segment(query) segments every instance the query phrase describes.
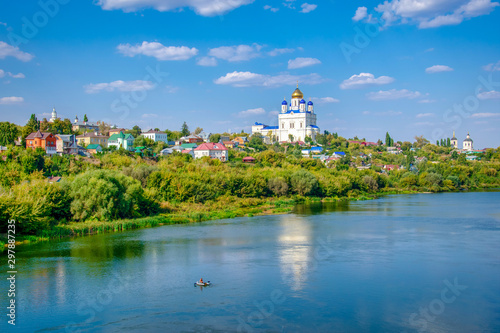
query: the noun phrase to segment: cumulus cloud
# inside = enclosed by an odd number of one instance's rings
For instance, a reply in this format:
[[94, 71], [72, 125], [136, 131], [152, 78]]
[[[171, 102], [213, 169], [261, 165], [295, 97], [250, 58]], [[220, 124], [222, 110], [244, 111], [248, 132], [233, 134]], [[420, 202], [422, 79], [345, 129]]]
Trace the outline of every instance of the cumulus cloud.
[[199, 59], [198, 58], [197, 64], [201, 66], [211, 67], [216, 66], [217, 66], [217, 61], [215, 58], [211, 57], [203, 57]]
[[491, 63], [487, 65], [483, 66], [483, 70], [488, 71], [494, 72], [495, 71], [500, 71], [500, 59], [499, 61], [495, 63]]
[[354, 16], [352, 19], [353, 21], [357, 22], [363, 19], [368, 16], [367, 11], [367, 7], [358, 7]]
[[408, 99], [413, 99], [421, 96], [421, 93], [417, 91], [410, 91], [406, 89], [399, 90], [393, 89], [386, 91], [371, 92], [366, 95], [370, 100], [379, 101], [385, 100]]
[[262, 45], [254, 44], [252, 45], [244, 45], [230, 46], [226, 46], [210, 49], [209, 55], [216, 58], [226, 60], [232, 62], [245, 61], [261, 56], [260, 50], [262, 49]]
[[240, 111], [238, 114], [239, 117], [245, 117], [259, 115], [264, 114], [266, 113], [265, 109], [261, 108], [256, 108], [252, 109], [249, 109], [244, 111]]
[[126, 92], [137, 91], [142, 91], [154, 89], [155, 85], [150, 81], [137, 80], [133, 81], [126, 81], [118, 80], [109, 83], [105, 83], [89, 84], [84, 87], [86, 93], [90, 94], [97, 93], [103, 91], [111, 92], [116, 91]]
[[388, 0], [379, 5], [374, 9], [381, 14], [381, 17], [386, 26], [396, 24], [416, 24], [420, 29], [433, 28], [448, 25], [457, 25], [467, 19], [488, 14], [492, 12], [499, 3], [488, 0], [456, 0], [446, 1], [424, 0]]
[[25, 100], [24, 99], [23, 97], [18, 97], [13, 96], [9, 97], [4, 97], [0, 98], [0, 104], [4, 105], [7, 104], [12, 104], [21, 103]]
[[304, 75], [292, 75], [288, 74], [272, 75], [259, 74], [250, 72], [240, 72], [234, 71], [213, 81], [214, 83], [222, 85], [230, 85], [236, 87], [248, 87], [253, 86], [274, 87], [278, 87], [286, 85], [294, 85], [298, 81], [305, 84], [318, 84], [325, 81], [321, 76], [315, 73]]
[[264, 8], [266, 10], [270, 10], [272, 12], [276, 12], [280, 9], [278, 8], [273, 8], [273, 7], [269, 5], [265, 5]]
[[480, 100], [496, 99], [500, 99], [500, 93], [499, 91], [491, 90], [493, 91], [482, 92], [478, 94], [477, 93], [477, 98], [482, 99]]
[[317, 7], [317, 5], [315, 4], [311, 4], [305, 3], [301, 5], [302, 10], [299, 12], [304, 13], [308, 13], [316, 9]]
[[418, 101], [420, 103], [425, 103], [423, 104], [429, 103], [433, 103], [436, 101], [432, 99], [423, 99]]
[[184, 46], [176, 47], [178, 46], [165, 46], [158, 42], [151, 42], [143, 41], [142, 44], [138, 44], [134, 46], [130, 44], [120, 44], [117, 48], [120, 53], [126, 56], [133, 57], [137, 55], [144, 55], [154, 57], [158, 60], [164, 61], [171, 60], [186, 60], [197, 55], [199, 51], [195, 48], [191, 48]]
[[25, 75], [22, 73], [14, 74], [10, 72], [5, 72], [4, 70], [0, 69], [0, 78], [7, 76], [14, 78], [20, 79], [25, 78]]
[[268, 55], [271, 56], [277, 56], [282, 54], [291, 53], [295, 51], [295, 49], [291, 48], [276, 48], [269, 52], [268, 51]]
[[321, 64], [321, 61], [315, 58], [304, 58], [301, 57], [288, 61], [288, 69], [296, 69], [311, 66], [318, 64]]
[[28, 53], [23, 52], [17, 47], [12, 46], [2, 41], [0, 41], [0, 59], [5, 59], [5, 58], [10, 56], [24, 62], [28, 62], [34, 58], [34, 56]]
[[186, 7], [190, 8], [195, 11], [198, 15], [205, 16], [210, 16], [221, 15], [247, 4], [254, 2], [254, 0], [172, 0], [100, 0], [96, 3], [101, 6], [105, 10], [122, 10], [125, 12], [133, 12], [147, 8], [153, 8], [161, 12], [168, 11], [180, 11]]
[[377, 78], [371, 73], [361, 73], [358, 75], [353, 75], [348, 79], [344, 80], [340, 85], [340, 89], [356, 89], [374, 85], [382, 85], [392, 83], [394, 80], [394, 78], [386, 76], [381, 76]]
[[321, 98], [317, 97], [313, 97], [312, 99], [315, 103], [320, 104], [336, 103], [340, 101], [339, 100], [332, 97], [323, 97]]
[[445, 65], [436, 65], [426, 68], [426, 73], [435, 73], [442, 72], [453, 71], [453, 68], [450, 67]]

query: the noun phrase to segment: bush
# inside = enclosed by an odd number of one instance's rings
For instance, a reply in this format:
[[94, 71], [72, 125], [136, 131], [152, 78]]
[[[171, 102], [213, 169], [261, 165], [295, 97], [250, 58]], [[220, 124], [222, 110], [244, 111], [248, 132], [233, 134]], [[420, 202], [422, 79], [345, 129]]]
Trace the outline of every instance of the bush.
[[293, 191], [298, 194], [304, 196], [313, 194], [317, 191], [318, 187], [318, 181], [316, 177], [311, 173], [305, 170], [300, 170], [292, 174], [290, 181]]
[[286, 181], [283, 177], [276, 177], [268, 180], [268, 189], [276, 196], [284, 196], [288, 194], [288, 185]]
[[139, 217], [146, 213], [154, 205], [149, 199], [144, 196], [144, 191], [139, 182], [118, 172], [109, 170], [98, 170], [96, 171], [88, 171], [76, 177], [70, 186], [71, 208], [71, 212], [74, 220], [80, 221], [93, 220], [110, 220], [122, 218], [126, 218]]

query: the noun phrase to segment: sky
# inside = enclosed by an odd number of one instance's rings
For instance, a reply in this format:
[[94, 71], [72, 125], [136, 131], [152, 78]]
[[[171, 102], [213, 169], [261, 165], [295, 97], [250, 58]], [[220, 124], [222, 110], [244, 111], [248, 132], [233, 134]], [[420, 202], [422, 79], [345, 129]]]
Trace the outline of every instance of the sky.
[[460, 143], [470, 132], [475, 148], [499, 147], [500, 141], [500, 3], [492, 0], [379, 0], [375, 1], [223, 0], [41, 0], [1, 2], [0, 7], [0, 120], [24, 125], [33, 112], [40, 119], [49, 118], [54, 106], [62, 119], [88, 116], [90, 121], [103, 121], [119, 127], [132, 128], [135, 124], [146, 130], [153, 128], [179, 130], [185, 120], [191, 130], [201, 126], [206, 132], [250, 132], [254, 121], [276, 126], [283, 97], [289, 102], [297, 82], [306, 100], [313, 99], [319, 128], [348, 138], [359, 137], [369, 141], [384, 140], [387, 131], [397, 141], [411, 141], [420, 134], [432, 142], [452, 136], [454, 130]]

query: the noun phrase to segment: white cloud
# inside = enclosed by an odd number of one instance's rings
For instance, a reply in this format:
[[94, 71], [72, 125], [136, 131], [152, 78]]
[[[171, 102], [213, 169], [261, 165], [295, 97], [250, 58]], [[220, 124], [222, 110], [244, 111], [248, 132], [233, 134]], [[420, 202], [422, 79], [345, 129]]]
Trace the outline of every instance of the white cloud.
[[265, 109], [261, 108], [256, 108], [252, 109], [249, 109], [244, 111], [240, 111], [238, 114], [239, 117], [245, 117], [257, 115], [264, 114], [266, 113]]
[[450, 67], [445, 65], [436, 65], [426, 68], [425, 72], [428, 73], [435, 73], [442, 72], [453, 71], [453, 68]]
[[217, 61], [215, 58], [211, 57], [203, 57], [199, 59], [198, 58], [197, 64], [201, 66], [211, 67], [216, 66], [217, 66]]
[[213, 81], [214, 83], [224, 85], [230, 85], [236, 87], [265, 86], [263, 87], [278, 87], [286, 85], [294, 85], [298, 81], [305, 84], [318, 84], [325, 81], [321, 76], [315, 73], [304, 75], [298, 75], [282, 74], [273, 76], [248, 72], [240, 72], [234, 71]]
[[232, 62], [242, 61], [246, 61], [260, 56], [261, 55], [260, 51], [263, 47], [257, 44], [252, 45], [225, 46], [211, 49], [210, 48], [209, 54], [210, 56]]
[[101, 6], [105, 10], [122, 10], [125, 12], [134, 12], [146, 8], [153, 8], [161, 12], [168, 11], [181, 11], [183, 8], [188, 7], [194, 10], [198, 15], [209, 16], [222, 15], [239, 7], [254, 2], [254, 0], [171, 0], [100, 0], [96, 3]]
[[304, 13], [308, 13], [316, 9], [317, 7], [317, 5], [315, 4], [311, 4], [305, 3], [301, 5], [302, 10], [299, 12]]
[[154, 57], [158, 60], [164, 61], [169, 60], [186, 60], [197, 55], [199, 51], [195, 48], [191, 48], [184, 46], [176, 47], [178, 46], [165, 46], [158, 42], [151, 42], [143, 41], [143, 43], [133, 46], [129, 44], [120, 44], [117, 48], [119, 52], [126, 56], [133, 57], [140, 54], [148, 56]]
[[7, 23], [1, 22], [0, 21], [0, 25], [8, 26], [7, 25]]
[[416, 118], [433, 117], [436, 116], [432, 113], [420, 113], [416, 115]]
[[21, 103], [25, 100], [24, 99], [23, 97], [17, 97], [11, 96], [13, 97], [6, 97], [0, 98], [0, 104], [4, 105], [6, 104], [10, 104]]
[[487, 65], [483, 66], [483, 70], [488, 71], [494, 72], [495, 71], [500, 71], [500, 60], [496, 63], [491, 63]]
[[12, 46], [2, 41], [0, 41], [0, 59], [4, 59], [9, 56], [15, 57], [17, 59], [24, 62], [27, 62], [33, 59], [34, 56], [28, 53], [23, 52], [17, 47]]
[[362, 114], [365, 115], [385, 116], [397, 116], [402, 114], [403, 113], [399, 111], [395, 111], [389, 110], [390, 111], [378, 112], [373, 112], [373, 113], [369, 111], [363, 111]]
[[8, 75], [9, 77], [21, 79], [26, 77], [25, 76], [23, 73], [14, 74], [10, 72], [5, 72], [4, 70], [0, 69], [0, 78], [4, 77], [4, 76]]
[[270, 111], [268, 114], [273, 117], [277, 116], [281, 113], [278, 111]]
[[133, 81], [126, 81], [119, 80], [108, 83], [89, 84], [85, 86], [85, 92], [89, 94], [96, 93], [103, 91], [113, 92], [114, 90], [125, 92], [151, 90], [156, 86], [150, 81], [137, 80]]
[[436, 101], [432, 99], [421, 99], [423, 100], [419, 100], [418, 103], [425, 103], [423, 104], [429, 103], [433, 103]]
[[315, 58], [306, 58], [298, 57], [298, 58], [291, 60], [288, 61], [288, 69], [296, 69], [315, 65], [317, 64], [321, 64], [321, 61]]
[[265, 5], [264, 8], [265, 10], [269, 10], [273, 12], [276, 12], [280, 9], [278, 8], [273, 8], [273, 7], [269, 5]]
[[378, 101], [385, 100], [393, 100], [406, 98], [407, 99], [413, 99], [421, 96], [421, 93], [417, 91], [413, 92], [406, 89], [399, 90], [393, 89], [386, 91], [371, 92], [366, 95], [370, 100]]
[[348, 79], [344, 80], [340, 85], [340, 89], [355, 89], [373, 85], [382, 85], [392, 83], [394, 80], [394, 78], [386, 76], [381, 76], [377, 78], [371, 73], [361, 73], [358, 75], [353, 75]]
[[386, 26], [394, 24], [417, 24], [420, 29], [430, 28], [434, 28], [446, 25], [455, 25], [460, 24], [463, 20], [483, 15], [487, 15], [495, 9], [495, 7], [500, 5], [498, 2], [493, 2], [490, 0], [451, 0], [447, 1], [425, 0], [390, 0], [378, 5], [375, 9], [377, 12], [382, 13], [382, 18]]
[[357, 22], [367, 17], [367, 7], [358, 7], [356, 11], [355, 15], [352, 19], [352, 20]]
[[291, 53], [295, 51], [295, 49], [291, 48], [276, 48], [269, 52], [268, 53], [269, 56], [276, 56], [287, 53]]
[[434, 123], [430, 122], [417, 122], [413, 124], [416, 126], [428, 126], [426, 127], [430, 126], [435, 125]]
[[312, 100], [316, 103], [320, 104], [335, 103], [339, 102], [339, 100], [332, 97], [324, 97], [320, 98], [316, 97], [313, 97]]
[[493, 118], [500, 117], [500, 113], [476, 113], [469, 116], [472, 118]]
[[500, 93], [499, 91], [491, 90], [493, 91], [482, 92], [477, 94], [477, 98], [482, 99], [480, 100], [495, 99], [500, 99]]

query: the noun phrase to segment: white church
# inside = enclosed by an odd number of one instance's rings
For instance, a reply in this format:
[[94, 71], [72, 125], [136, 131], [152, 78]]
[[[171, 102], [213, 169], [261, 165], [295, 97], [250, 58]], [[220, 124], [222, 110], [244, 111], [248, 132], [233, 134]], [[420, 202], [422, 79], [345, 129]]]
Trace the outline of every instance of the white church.
[[304, 95], [297, 86], [292, 95], [290, 105], [289, 107], [285, 98], [282, 103], [281, 110], [278, 116], [278, 126], [270, 126], [256, 122], [252, 127], [252, 134], [259, 134], [265, 137], [271, 135], [279, 142], [287, 142], [304, 141], [306, 137], [310, 137], [312, 140], [316, 140], [316, 135], [320, 133], [320, 129], [316, 124], [316, 115], [314, 112], [314, 106], [312, 101], [307, 102], [303, 99]]

